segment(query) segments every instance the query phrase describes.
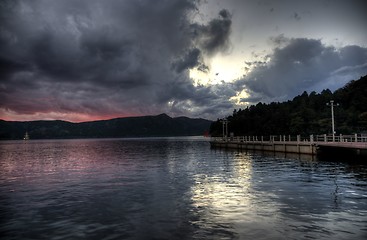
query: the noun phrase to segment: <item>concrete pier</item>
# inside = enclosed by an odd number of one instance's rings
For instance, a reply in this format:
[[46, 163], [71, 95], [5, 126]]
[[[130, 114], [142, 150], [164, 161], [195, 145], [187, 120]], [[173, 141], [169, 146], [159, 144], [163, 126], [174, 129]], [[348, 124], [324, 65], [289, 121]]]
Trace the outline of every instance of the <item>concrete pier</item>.
[[367, 137], [365, 137], [354, 135], [344, 136], [340, 135], [336, 139], [334, 135], [333, 141], [330, 141], [330, 136], [324, 135], [318, 135], [314, 136], [312, 135], [307, 139], [297, 136], [294, 138], [290, 136], [281, 135], [279, 136], [271, 136], [265, 141], [264, 137], [248, 136], [225, 138], [212, 138], [210, 142], [212, 148], [224, 148], [242, 150], [249, 150], [273, 152], [279, 152], [301, 154], [317, 155], [320, 154], [328, 154], [332, 153], [353, 155], [367, 158]]
[[248, 142], [250, 141], [244, 142], [221, 141], [211, 141], [210, 143], [212, 147], [221, 148], [228, 148], [242, 150], [256, 150], [261, 151], [282, 152], [289, 153], [308, 154], [315, 155], [317, 148], [315, 144], [308, 142]]

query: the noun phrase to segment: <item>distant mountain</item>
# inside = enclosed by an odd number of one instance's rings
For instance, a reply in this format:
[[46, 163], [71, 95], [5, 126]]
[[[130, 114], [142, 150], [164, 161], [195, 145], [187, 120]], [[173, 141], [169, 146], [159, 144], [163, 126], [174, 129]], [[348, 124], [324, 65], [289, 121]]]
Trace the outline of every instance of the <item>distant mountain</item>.
[[76, 138], [104, 138], [127, 137], [149, 137], [172, 136], [187, 136], [202, 135], [209, 130], [211, 121], [203, 119], [195, 119], [183, 117], [172, 118], [165, 114], [155, 116], [131, 117], [97, 121], [90, 122], [74, 123], [59, 120], [53, 121], [38, 121], [20, 122], [0, 120], [0, 139], [4, 140], [9, 139], [22, 139], [27, 131], [31, 139], [53, 139]]

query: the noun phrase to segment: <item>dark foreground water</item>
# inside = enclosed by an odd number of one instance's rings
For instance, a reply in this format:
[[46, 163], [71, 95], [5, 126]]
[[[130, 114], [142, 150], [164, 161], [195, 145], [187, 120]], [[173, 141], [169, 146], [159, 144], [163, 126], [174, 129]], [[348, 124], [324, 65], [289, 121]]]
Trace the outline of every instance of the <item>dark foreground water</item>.
[[367, 239], [367, 167], [335, 162], [321, 162], [310, 159], [295, 159], [276, 156], [267, 156], [251, 153], [210, 149], [209, 143], [203, 138], [168, 138], [162, 139], [58, 140], [36, 141], [12, 141], [0, 142], [0, 238], [5, 239]]

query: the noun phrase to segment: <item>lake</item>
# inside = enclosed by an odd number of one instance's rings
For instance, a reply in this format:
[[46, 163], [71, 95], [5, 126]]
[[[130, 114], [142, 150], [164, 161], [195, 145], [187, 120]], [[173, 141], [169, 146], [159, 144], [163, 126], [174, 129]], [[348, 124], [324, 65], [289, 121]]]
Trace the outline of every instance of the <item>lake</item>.
[[319, 161], [311, 157], [278, 155], [211, 149], [207, 138], [198, 137], [176, 138], [52, 140], [0, 141], [0, 234], [3, 239], [284, 239], [367, 239], [367, 166], [328, 161]]

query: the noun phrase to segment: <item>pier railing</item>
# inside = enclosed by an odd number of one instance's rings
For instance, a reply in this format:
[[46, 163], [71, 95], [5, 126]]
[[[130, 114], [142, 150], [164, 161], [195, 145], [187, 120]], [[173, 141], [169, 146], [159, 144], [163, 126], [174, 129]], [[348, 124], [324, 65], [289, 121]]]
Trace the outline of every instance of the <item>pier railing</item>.
[[295, 136], [287, 135], [281, 135], [259, 136], [246, 136], [224, 137], [211, 137], [212, 141], [231, 142], [312, 142], [344, 142], [356, 142], [360, 142], [367, 143], [367, 135], [358, 134], [350, 135], [330, 135], [325, 134], [321, 135], [311, 135], [306, 137], [299, 135]]

